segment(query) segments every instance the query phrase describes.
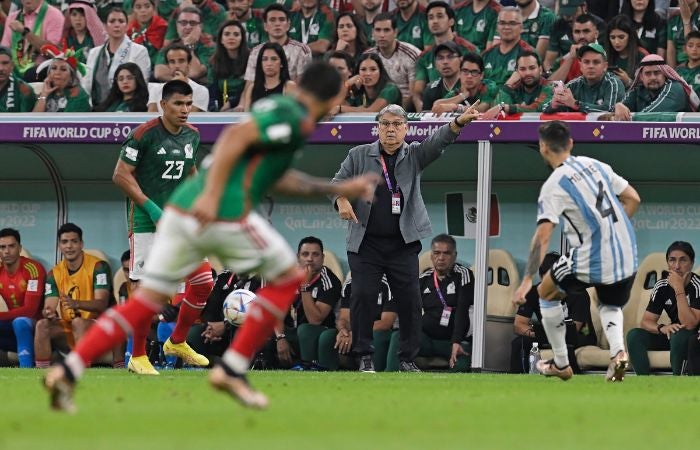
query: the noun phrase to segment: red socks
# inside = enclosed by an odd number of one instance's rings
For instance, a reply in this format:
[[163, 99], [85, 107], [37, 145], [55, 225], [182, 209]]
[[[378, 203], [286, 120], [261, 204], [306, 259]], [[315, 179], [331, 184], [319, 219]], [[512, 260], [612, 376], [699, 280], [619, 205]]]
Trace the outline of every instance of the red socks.
[[172, 343], [179, 343], [184, 342], [191, 327], [200, 316], [213, 287], [214, 281], [212, 276], [211, 267], [208, 262], [203, 262], [194, 272], [189, 275], [187, 280], [184, 297], [180, 305], [180, 309], [175, 327], [170, 337]]
[[162, 306], [140, 296], [138, 290], [126, 304], [107, 310], [87, 332], [77, 344], [74, 351], [82, 360], [87, 365], [105, 353], [126, 338], [127, 333], [135, 329], [142, 329], [150, 323], [152, 316], [161, 310]]
[[257, 297], [246, 316], [245, 322], [235, 336], [230, 348], [240, 355], [250, 360], [269, 338], [273, 333], [275, 324], [279, 321], [284, 319], [296, 295], [301, 279], [295, 277], [292, 281], [276, 284], [270, 284], [256, 292]]

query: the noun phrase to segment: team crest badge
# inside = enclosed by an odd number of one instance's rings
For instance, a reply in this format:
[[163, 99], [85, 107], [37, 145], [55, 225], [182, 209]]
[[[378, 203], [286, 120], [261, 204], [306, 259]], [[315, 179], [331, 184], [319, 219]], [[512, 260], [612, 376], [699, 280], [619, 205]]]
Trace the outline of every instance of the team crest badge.
[[476, 27], [476, 31], [479, 32], [484, 32], [485, 30], [485, 21], [482, 19], [481, 19], [477, 22]]
[[184, 149], [185, 153], [185, 157], [188, 159], [192, 159], [193, 157], [193, 149], [192, 145], [188, 143], [185, 147]]
[[509, 60], [507, 66], [507, 70], [510, 72], [514, 72], [516, 68], [516, 60], [512, 59], [513, 60]]
[[418, 39], [421, 38], [421, 30], [420, 26], [417, 25], [413, 27], [412, 32], [412, 36], [414, 39]]

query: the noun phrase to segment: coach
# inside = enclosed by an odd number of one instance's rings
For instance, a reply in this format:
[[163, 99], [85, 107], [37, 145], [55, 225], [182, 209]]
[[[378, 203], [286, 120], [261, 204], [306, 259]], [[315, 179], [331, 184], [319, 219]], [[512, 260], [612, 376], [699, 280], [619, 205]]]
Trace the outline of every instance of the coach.
[[376, 303], [382, 275], [386, 274], [393, 296], [398, 299], [398, 311], [400, 326], [399, 358], [401, 371], [419, 371], [413, 361], [419, 351], [421, 331], [421, 312], [418, 279], [418, 256], [421, 249], [420, 239], [432, 236], [432, 231], [427, 211], [421, 194], [420, 181], [422, 171], [442, 154], [447, 145], [453, 142], [467, 123], [478, 117], [475, 104], [454, 120], [444, 125], [421, 143], [415, 142], [407, 144], [404, 140], [408, 130], [406, 112], [398, 105], [387, 105], [377, 115], [379, 140], [352, 148], [332, 181], [337, 182], [368, 172], [380, 173], [385, 181], [376, 188], [374, 201], [355, 200], [351, 202], [345, 197], [331, 197], [341, 218], [349, 221], [347, 244], [348, 259], [353, 279], [350, 307], [353, 353], [360, 358], [360, 371], [373, 372], [373, 324], [376, 314]]

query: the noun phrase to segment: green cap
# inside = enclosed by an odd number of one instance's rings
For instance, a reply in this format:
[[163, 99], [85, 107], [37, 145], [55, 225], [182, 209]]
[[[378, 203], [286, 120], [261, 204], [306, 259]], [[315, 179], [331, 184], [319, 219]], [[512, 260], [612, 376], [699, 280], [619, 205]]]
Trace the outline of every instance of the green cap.
[[559, 0], [559, 15], [563, 15], [568, 17], [573, 16], [578, 6], [586, 4], [585, 0]]
[[607, 55], [605, 49], [600, 44], [596, 42], [596, 43], [587, 44], [578, 49], [577, 55], [580, 59], [584, 53], [588, 51], [592, 51], [601, 54], [607, 62]]

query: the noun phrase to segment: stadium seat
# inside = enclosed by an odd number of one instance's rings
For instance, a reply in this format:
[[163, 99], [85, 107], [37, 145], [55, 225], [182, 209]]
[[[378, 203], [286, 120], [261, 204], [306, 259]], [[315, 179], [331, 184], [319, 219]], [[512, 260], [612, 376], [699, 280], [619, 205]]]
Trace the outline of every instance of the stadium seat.
[[24, 247], [22, 247], [22, 249], [20, 253], [20, 256], [23, 256], [27, 258], [32, 258], [32, 256], [30, 252]]
[[342, 282], [345, 278], [342, 268], [338, 259], [334, 253], [329, 250], [324, 250], [324, 265], [330, 269], [338, 278]]
[[431, 254], [431, 250], [426, 250], [419, 255], [419, 274], [428, 269], [432, 267]]
[[[658, 252], [647, 256], [640, 265], [632, 287], [629, 300], [623, 309], [624, 319], [623, 327], [625, 336], [630, 329], [638, 327], [649, 300], [650, 294], [656, 281], [661, 278], [663, 272], [667, 267], [664, 253]], [[598, 299], [594, 289], [589, 287], [588, 291], [591, 298], [591, 315], [598, 342], [598, 346], [585, 346], [576, 350], [577, 361], [581, 370], [603, 370], [608, 366], [610, 359], [609, 346], [602, 327], [598, 310]], [[670, 353], [666, 351], [651, 351], [649, 355], [651, 367], [655, 369], [670, 369]]]
[[513, 325], [516, 309], [511, 300], [515, 291], [520, 284], [519, 273], [511, 254], [505, 250], [499, 249], [490, 249], [489, 254], [487, 280], [487, 290], [485, 336], [485, 350], [484, 367], [490, 370], [506, 372], [510, 365], [510, 350], [513, 337]]

